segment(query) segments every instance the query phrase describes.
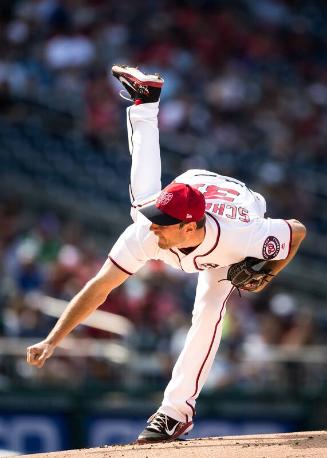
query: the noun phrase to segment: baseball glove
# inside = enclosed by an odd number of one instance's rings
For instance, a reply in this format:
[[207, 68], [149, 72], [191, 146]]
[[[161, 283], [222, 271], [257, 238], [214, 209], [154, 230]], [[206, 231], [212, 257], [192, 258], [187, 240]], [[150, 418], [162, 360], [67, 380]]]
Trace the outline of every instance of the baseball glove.
[[227, 279], [237, 288], [243, 290], [250, 291], [254, 291], [258, 288], [263, 285], [264, 282], [269, 282], [268, 277], [272, 277], [271, 270], [265, 267], [267, 261], [251, 257], [248, 257], [243, 260], [230, 266], [227, 273]]

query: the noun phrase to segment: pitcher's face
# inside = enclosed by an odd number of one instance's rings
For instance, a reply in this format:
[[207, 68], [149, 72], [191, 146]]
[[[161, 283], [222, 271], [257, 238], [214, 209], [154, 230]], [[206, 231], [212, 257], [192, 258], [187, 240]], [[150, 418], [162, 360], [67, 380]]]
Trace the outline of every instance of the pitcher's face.
[[185, 228], [187, 226], [180, 227], [180, 223], [173, 225], [167, 226], [163, 226], [152, 223], [150, 227], [150, 231], [152, 231], [158, 238], [158, 244], [161, 249], [169, 249], [175, 247], [179, 247], [185, 245], [185, 241], [186, 237]]

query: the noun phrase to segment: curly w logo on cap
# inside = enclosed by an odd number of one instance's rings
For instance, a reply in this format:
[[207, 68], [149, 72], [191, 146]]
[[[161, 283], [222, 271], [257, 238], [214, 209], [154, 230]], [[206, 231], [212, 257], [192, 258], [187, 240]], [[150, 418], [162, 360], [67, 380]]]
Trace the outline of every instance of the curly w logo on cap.
[[155, 224], [166, 226], [176, 224], [183, 222], [195, 222], [200, 220], [203, 218], [205, 210], [205, 200], [203, 194], [195, 188], [187, 184], [181, 183], [172, 183], [165, 188], [161, 193], [154, 204], [148, 206], [141, 209], [140, 212], [148, 219]]
[[158, 196], [157, 203], [161, 205], [161, 206], [165, 206], [166, 205], [170, 202], [173, 197], [173, 193], [168, 193], [164, 191]]

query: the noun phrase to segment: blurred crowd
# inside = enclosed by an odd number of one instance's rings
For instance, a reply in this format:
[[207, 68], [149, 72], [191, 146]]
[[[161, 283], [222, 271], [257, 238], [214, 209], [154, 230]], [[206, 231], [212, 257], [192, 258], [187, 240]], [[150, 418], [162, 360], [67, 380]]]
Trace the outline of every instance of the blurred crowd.
[[[0, 54], [0, 94], [7, 102], [1, 109], [9, 119], [16, 121], [33, 117], [8, 102], [8, 98], [23, 97], [51, 103], [60, 101], [70, 108], [78, 120], [77, 127], [96, 149], [105, 150], [108, 144], [125, 136], [125, 125], [121, 99], [117, 96], [121, 87], [107, 72], [113, 63], [139, 64], [145, 70], [159, 72], [166, 80], [161, 102], [160, 125], [163, 146], [173, 150], [178, 158], [177, 169], [210, 168], [222, 170], [224, 174], [249, 180], [258, 190], [272, 195], [270, 210], [272, 216], [287, 217], [293, 216], [307, 221], [309, 228], [319, 232], [326, 231], [327, 222], [312, 192], [326, 194], [322, 173], [327, 173], [326, 152], [327, 66], [325, 49], [326, 37], [327, 6], [324, 1], [250, 0], [219, 1], [209, 0], [160, 0], [153, 2], [134, 0], [119, 2], [104, 0], [22, 0], [1, 3]], [[319, 175], [318, 180], [308, 175], [311, 171]]]
[[[114, 387], [118, 385], [127, 388], [141, 386], [159, 386], [169, 380], [173, 365], [181, 349], [190, 324], [197, 274], [186, 274], [172, 269], [154, 260], [108, 297], [101, 309], [126, 317], [134, 326], [134, 331], [119, 340], [130, 351], [130, 356], [120, 365], [104, 354], [94, 358], [75, 358], [69, 355], [69, 351], [49, 360], [42, 370], [29, 368], [25, 363], [24, 353], [13, 359], [3, 342], [0, 360], [0, 385], [5, 387], [13, 383], [34, 383], [59, 384], [70, 382], [70, 386], [97, 383]], [[50, 296], [67, 301], [99, 270], [106, 257], [106, 253], [101, 252], [87, 232], [79, 225], [50, 212], [33, 214], [16, 199], [0, 203], [1, 220], [0, 237], [1, 262], [0, 301], [0, 336], [11, 338], [25, 338], [24, 342], [31, 344], [45, 337], [56, 321], [44, 311], [48, 300], [42, 299], [41, 308], [32, 307], [36, 297]], [[297, 361], [300, 351], [302, 356], [311, 345], [326, 345], [325, 324], [318, 320], [309, 304], [298, 303], [297, 296], [285, 291], [285, 286], [277, 282], [261, 295], [245, 293], [240, 297], [236, 294], [230, 299], [225, 320], [222, 343], [206, 388], [212, 390], [230, 386], [241, 389], [257, 388], [294, 389], [294, 381], [301, 375], [301, 386], [320, 387], [326, 380], [320, 364], [304, 360]], [[118, 339], [115, 334], [80, 325], [72, 334], [75, 338]], [[289, 351], [290, 359], [271, 358], [278, 347], [282, 351]], [[78, 370], [79, 378], [73, 377]], [[292, 353], [295, 359], [292, 364]]]
[[[107, 73], [113, 63], [139, 64], [144, 70], [160, 72], [166, 81], [161, 99], [160, 122], [163, 148], [174, 150], [178, 171], [193, 167], [212, 168], [251, 182], [257, 190], [270, 195], [270, 215], [303, 220], [310, 230], [323, 233], [327, 225], [318, 196], [323, 193], [320, 180], [310, 180], [310, 193], [304, 185], [304, 173], [327, 174], [326, 145], [327, 135], [327, 5], [324, 1], [252, 0], [162, 0], [152, 1], [130, 0], [119, 2], [108, 0], [18, 0], [0, 2], [0, 115], [14, 124], [30, 120], [13, 100], [31, 99], [46, 103], [60, 102], [76, 119], [77, 129], [96, 151], [106, 151], [108, 143], [126, 141], [122, 104], [117, 92], [122, 88]], [[94, 242], [89, 233], [78, 223], [63, 219], [53, 212], [32, 213], [24, 203], [10, 199], [1, 202], [0, 249], [0, 315], [1, 335], [10, 337], [43, 338], [53, 324], [53, 319], [30, 307], [30, 293], [38, 292], [68, 301], [100, 267], [106, 255]], [[324, 323], [315, 317], [310, 303], [300, 304], [295, 296], [278, 283], [262, 295], [231, 298], [225, 322], [224, 337], [207, 388], [277, 385], [288, 388], [294, 381], [293, 377], [304, 369], [301, 365], [269, 362], [271, 346], [289, 345], [295, 349], [326, 343]], [[159, 263], [150, 263], [142, 272], [110, 296], [102, 308], [127, 317], [137, 328], [125, 344], [139, 353], [138, 368], [133, 367], [133, 383], [150, 381], [162, 383], [168, 380], [173, 363], [180, 350], [190, 321], [196, 277], [173, 272]], [[67, 357], [49, 362], [39, 374], [17, 363], [15, 368], [1, 355], [0, 371], [2, 384], [14, 379], [54, 381], [69, 380], [77, 367], [82, 375], [76, 383], [117, 381], [128, 383], [125, 371], [105, 360], [79, 360]], [[74, 334], [81, 337], [114, 337], [86, 327], [79, 327]], [[323, 383], [323, 373], [317, 369], [316, 384]], [[308, 375], [308, 385], [314, 379]]]

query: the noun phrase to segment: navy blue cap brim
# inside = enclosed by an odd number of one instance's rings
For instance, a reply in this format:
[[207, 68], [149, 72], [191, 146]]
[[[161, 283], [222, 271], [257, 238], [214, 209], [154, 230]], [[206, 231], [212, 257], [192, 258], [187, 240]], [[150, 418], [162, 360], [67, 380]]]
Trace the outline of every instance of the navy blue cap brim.
[[162, 226], [168, 226], [172, 225], [179, 224], [184, 221], [175, 218], [169, 215], [164, 213], [156, 207], [156, 205], [155, 204], [139, 209], [139, 210], [145, 217], [153, 223]]

